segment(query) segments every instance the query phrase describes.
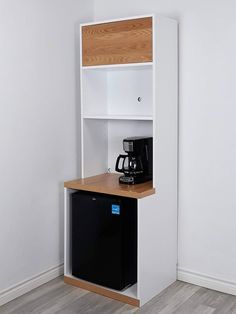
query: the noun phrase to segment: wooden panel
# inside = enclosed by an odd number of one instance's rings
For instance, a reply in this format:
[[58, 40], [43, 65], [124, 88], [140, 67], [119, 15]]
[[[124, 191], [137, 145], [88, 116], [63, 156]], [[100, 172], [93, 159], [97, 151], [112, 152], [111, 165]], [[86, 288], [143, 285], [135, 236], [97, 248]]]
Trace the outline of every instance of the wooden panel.
[[108, 23], [84, 26], [82, 28], [82, 62], [83, 66], [89, 66], [111, 64], [139, 63], [146, 62], [152, 62], [152, 20], [151, 16], [146, 18], [142, 18]]
[[135, 198], [142, 198], [150, 195], [155, 194], [155, 190], [152, 185], [152, 180], [144, 183], [133, 185], [119, 184], [119, 174], [107, 173], [99, 175], [67, 182], [64, 183], [64, 187], [73, 189], [78, 190], [82, 190], [108, 194], [128, 197]]
[[75, 279], [70, 277], [64, 276], [64, 281], [65, 283], [73, 285], [89, 291], [105, 296], [119, 301], [129, 304], [133, 306], [139, 307], [139, 300], [119, 293], [108, 289], [79, 279]]

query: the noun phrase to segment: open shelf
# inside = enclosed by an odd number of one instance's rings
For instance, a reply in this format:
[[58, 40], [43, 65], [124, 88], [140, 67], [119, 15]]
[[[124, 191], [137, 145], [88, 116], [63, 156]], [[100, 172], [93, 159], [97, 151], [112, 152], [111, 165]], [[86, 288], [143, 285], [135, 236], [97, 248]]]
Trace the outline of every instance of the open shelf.
[[147, 181], [147, 182], [134, 185], [119, 184], [119, 174], [111, 173], [106, 173], [86, 178], [70, 181], [64, 183], [64, 187], [77, 190], [81, 190], [107, 194], [121, 196], [134, 198], [139, 199], [150, 195], [155, 194], [155, 190], [153, 187], [152, 181]]
[[152, 121], [153, 119], [154, 118], [150, 115], [143, 116], [139, 115], [111, 115], [107, 114], [109, 115], [83, 115], [83, 119], [92, 119], [109, 120], [131, 120], [148, 121]]
[[124, 152], [123, 147], [123, 139], [128, 137], [141, 136], [153, 137], [153, 120], [131, 120], [125, 119], [121, 120], [117, 119], [83, 119], [82, 122], [83, 141], [82, 160], [82, 177], [88, 177], [109, 172], [116, 173], [115, 168], [117, 157]]
[[153, 115], [153, 75], [152, 66], [140, 64], [141, 65], [131, 65], [101, 66], [93, 68], [92, 66], [88, 69], [82, 71], [82, 82], [83, 86], [82, 95], [82, 105], [81, 112], [84, 117], [113, 117], [124, 117], [128, 119], [131, 117], [136, 117], [133, 119], [144, 120], [151, 120]]

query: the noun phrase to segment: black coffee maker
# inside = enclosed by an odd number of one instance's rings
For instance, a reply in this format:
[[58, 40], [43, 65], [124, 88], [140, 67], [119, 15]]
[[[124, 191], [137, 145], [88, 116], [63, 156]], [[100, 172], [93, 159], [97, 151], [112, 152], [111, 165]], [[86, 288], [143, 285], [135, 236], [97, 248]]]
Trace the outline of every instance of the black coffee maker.
[[115, 171], [124, 173], [124, 175], [119, 178], [119, 183], [129, 184], [133, 184], [142, 183], [147, 181], [152, 180], [153, 156], [153, 137], [130, 137], [123, 140], [123, 148], [127, 155], [119, 155], [116, 161]]

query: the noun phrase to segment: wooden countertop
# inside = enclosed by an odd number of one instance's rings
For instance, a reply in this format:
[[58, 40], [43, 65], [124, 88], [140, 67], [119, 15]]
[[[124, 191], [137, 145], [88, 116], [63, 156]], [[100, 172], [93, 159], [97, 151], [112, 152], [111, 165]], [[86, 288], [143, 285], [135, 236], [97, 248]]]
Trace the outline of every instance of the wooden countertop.
[[119, 174], [109, 173], [105, 173], [103, 174], [81, 179], [70, 181], [64, 183], [64, 187], [73, 189], [77, 190], [81, 190], [108, 194], [128, 197], [135, 198], [139, 199], [150, 195], [155, 194], [155, 190], [152, 185], [152, 181], [147, 182], [134, 185], [119, 184]]

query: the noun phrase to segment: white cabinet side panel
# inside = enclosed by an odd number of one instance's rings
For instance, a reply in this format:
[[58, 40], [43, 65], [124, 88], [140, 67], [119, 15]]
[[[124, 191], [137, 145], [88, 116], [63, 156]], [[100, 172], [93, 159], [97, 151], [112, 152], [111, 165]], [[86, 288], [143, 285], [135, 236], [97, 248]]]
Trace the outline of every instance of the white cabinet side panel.
[[177, 39], [177, 21], [155, 16], [154, 21], [154, 114], [153, 127], [154, 139], [153, 145], [154, 149], [154, 170], [153, 174], [156, 191], [155, 195], [139, 200], [138, 215], [138, 288], [138, 295], [141, 301], [141, 305], [146, 302], [161, 291], [176, 279], [177, 247], [177, 190], [178, 158], [178, 66]]
[[154, 50], [155, 56], [155, 70], [154, 74], [155, 80], [155, 93], [154, 116], [154, 185], [159, 191], [161, 187], [167, 190], [164, 190], [169, 193], [171, 188], [172, 194], [168, 196], [176, 198], [177, 178], [178, 146], [178, 63], [177, 22], [175, 21], [159, 17], [155, 19], [154, 28], [155, 36]]
[[75, 192], [75, 191], [70, 189], [64, 188], [64, 274], [67, 275], [71, 275], [71, 250], [72, 252], [71, 245], [71, 204], [70, 197], [71, 193]]
[[176, 247], [177, 241], [176, 237], [177, 233], [177, 223], [176, 206], [171, 200], [167, 200], [163, 203], [158, 201], [158, 194], [156, 194], [151, 196], [138, 200], [138, 297], [142, 305], [144, 304], [176, 280]]

